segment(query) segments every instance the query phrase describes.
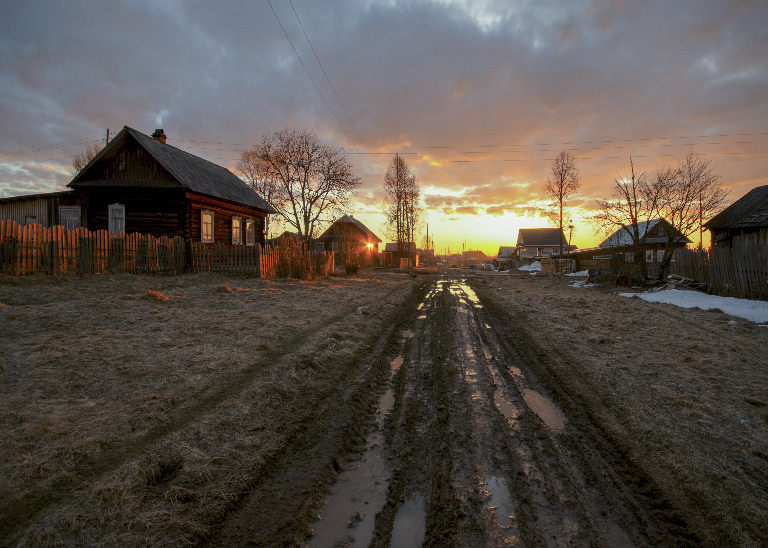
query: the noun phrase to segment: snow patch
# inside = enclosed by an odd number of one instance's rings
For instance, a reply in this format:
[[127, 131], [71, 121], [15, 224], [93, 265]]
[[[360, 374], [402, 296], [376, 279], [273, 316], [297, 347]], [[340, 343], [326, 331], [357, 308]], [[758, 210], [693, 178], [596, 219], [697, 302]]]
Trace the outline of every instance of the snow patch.
[[768, 323], [768, 302], [717, 296], [705, 294], [697, 291], [687, 291], [675, 289], [671, 289], [652, 293], [620, 293], [621, 296], [630, 297], [636, 296], [646, 301], [671, 304], [685, 308], [692, 308], [697, 307], [705, 310], [718, 309], [729, 315], [739, 317], [757, 323]]
[[569, 287], [582, 288], [587, 288], [595, 286], [599, 284], [591, 283], [586, 283], [586, 281], [575, 281], [574, 283], [569, 285]]
[[532, 264], [519, 267], [518, 270], [525, 271], [541, 271], [541, 263], [540, 261], [536, 261], [532, 263]]
[[584, 276], [585, 277], [589, 276], [589, 274], [588, 270], [584, 270], [584, 271], [575, 272], [573, 273], [565, 274], [565, 276], [578, 277]]

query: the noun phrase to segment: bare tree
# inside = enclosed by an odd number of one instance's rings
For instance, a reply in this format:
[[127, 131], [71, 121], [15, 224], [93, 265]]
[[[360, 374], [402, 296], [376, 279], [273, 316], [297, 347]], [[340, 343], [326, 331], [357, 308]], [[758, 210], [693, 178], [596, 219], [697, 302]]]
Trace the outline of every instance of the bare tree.
[[324, 145], [314, 132], [285, 129], [264, 137], [251, 151], [260, 164], [259, 171], [261, 178], [273, 180], [277, 188], [270, 199], [264, 197], [278, 212], [281, 218], [297, 230], [300, 237], [308, 243], [319, 226], [339, 216], [348, 206], [350, 196], [360, 185], [360, 179], [355, 175], [343, 149]]
[[650, 222], [658, 217], [658, 212], [656, 191], [650, 183], [645, 173], [635, 174], [633, 161], [630, 157], [631, 174], [629, 178], [615, 179], [612, 196], [608, 200], [597, 199], [598, 209], [592, 220], [597, 232], [607, 235], [614, 233], [627, 235], [632, 243], [633, 253], [633, 262], [638, 266], [641, 276], [645, 277], [647, 273], [647, 267], [645, 259], [645, 245], [647, 234], [646, 228]]
[[653, 197], [657, 217], [662, 218], [671, 224], [675, 231], [668, 231], [666, 248], [659, 270], [659, 279], [666, 277], [675, 249], [683, 238], [692, 235], [697, 229], [701, 232], [703, 219], [712, 217], [726, 205], [730, 190], [723, 185], [722, 178], [716, 174], [710, 160], [697, 155], [691, 151], [678, 164], [676, 168], [664, 167], [658, 170], [650, 186], [650, 193]]
[[[236, 165], [246, 183], [260, 196], [278, 211], [286, 207], [286, 195], [280, 182], [275, 176], [270, 165], [260, 158], [254, 150], [249, 150], [242, 153], [241, 158]], [[270, 238], [270, 216], [267, 216], [266, 225], [267, 237]]]
[[420, 198], [420, 189], [414, 175], [403, 158], [396, 154], [387, 170], [384, 180], [385, 200], [384, 199], [385, 230], [387, 237], [398, 243], [398, 254], [402, 257], [406, 250], [409, 257], [411, 253], [411, 243], [415, 241], [415, 233], [422, 216], [422, 210]]
[[101, 149], [97, 144], [93, 144], [88, 146], [85, 150], [75, 156], [72, 161], [72, 168], [70, 172], [72, 176], [76, 175], [99, 153]]
[[554, 200], [550, 207], [557, 207], [557, 213], [551, 209], [543, 211], [559, 228], [560, 236], [559, 257], [563, 257], [564, 238], [563, 233], [563, 210], [568, 198], [580, 188], [580, 175], [573, 156], [569, 151], [561, 151], [551, 165], [552, 178], [548, 178], [542, 193], [547, 197]]

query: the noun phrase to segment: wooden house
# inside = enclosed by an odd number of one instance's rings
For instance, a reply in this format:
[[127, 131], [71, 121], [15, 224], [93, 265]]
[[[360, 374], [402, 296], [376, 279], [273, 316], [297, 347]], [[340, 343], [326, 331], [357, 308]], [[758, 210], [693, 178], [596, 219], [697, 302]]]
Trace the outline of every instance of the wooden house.
[[703, 225], [710, 231], [712, 246], [749, 247], [753, 246], [768, 247], [768, 184], [752, 190]]
[[380, 261], [378, 247], [382, 240], [378, 237], [360, 221], [349, 215], [343, 215], [329, 226], [313, 243], [315, 252], [322, 253], [329, 250], [335, 253], [337, 258], [337, 264], [347, 264], [348, 253], [356, 253], [360, 261], [361, 266], [371, 266], [378, 265]]
[[383, 266], [388, 267], [398, 267], [403, 268], [408, 266], [410, 261], [411, 266], [418, 266], [419, 258], [415, 242], [406, 243], [404, 251], [399, 250], [398, 243], [394, 242], [385, 243], [384, 250], [382, 254], [382, 258]]
[[105, 229], [112, 233], [123, 232], [173, 237], [180, 236], [187, 242], [220, 243], [251, 246], [264, 242], [265, 216], [276, 211], [246, 184], [229, 170], [167, 144], [164, 131], [159, 129], [150, 137], [126, 126], [88, 163], [68, 185], [78, 196], [82, 226], [92, 231]]
[[515, 263], [516, 253], [516, 247], [510, 246], [500, 246], [497, 256], [491, 261], [495, 268], [500, 269], [508, 269]]
[[[561, 240], [563, 243], [563, 250], [569, 250], [568, 241], [562, 232], [559, 228], [540, 228], [526, 229], [524, 228], [519, 230], [516, 247], [517, 258], [525, 261], [529, 263], [547, 256], [551, 254], [555, 255], [559, 254]], [[571, 250], [576, 248], [572, 245]]]

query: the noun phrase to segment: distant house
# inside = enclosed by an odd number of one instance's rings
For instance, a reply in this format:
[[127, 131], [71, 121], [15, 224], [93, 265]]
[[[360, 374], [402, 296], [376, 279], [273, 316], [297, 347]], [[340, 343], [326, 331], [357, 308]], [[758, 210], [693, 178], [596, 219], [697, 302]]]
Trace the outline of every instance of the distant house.
[[515, 260], [516, 256], [516, 247], [510, 246], [501, 246], [497, 255], [492, 261], [493, 265], [498, 269], [501, 269], [503, 267], [508, 267], [511, 262]]
[[400, 267], [402, 263], [400, 259], [409, 260], [412, 266], [418, 266], [418, 257], [416, 244], [412, 242], [405, 244], [405, 249], [400, 250], [397, 242], [390, 242], [386, 243], [382, 255], [382, 262], [385, 267]]
[[712, 245], [739, 247], [749, 245], [768, 246], [768, 184], [752, 190], [703, 225], [710, 231]]
[[81, 225], [92, 231], [106, 229], [111, 233], [124, 232], [173, 237], [180, 236], [188, 242], [219, 243], [250, 246], [264, 242], [265, 216], [276, 211], [246, 184], [229, 170], [167, 144], [165, 132], [159, 128], [151, 137], [125, 126], [86, 166], [67, 186], [79, 194]]
[[[564, 251], [569, 250], [568, 241], [562, 232], [559, 228], [535, 228], [531, 229], [520, 229], [518, 235], [516, 248], [517, 252], [517, 258], [530, 261], [544, 257], [550, 254], [557, 255], [560, 251], [561, 236], [564, 247]], [[571, 246], [570, 251], [576, 249], [576, 246]]]
[[350, 252], [356, 253], [361, 257], [363, 266], [372, 266], [379, 263], [378, 245], [382, 240], [378, 237], [361, 222], [350, 215], [345, 215], [333, 222], [321, 236], [314, 240], [314, 247], [316, 252], [333, 251], [337, 256], [337, 264], [346, 264], [346, 258]]

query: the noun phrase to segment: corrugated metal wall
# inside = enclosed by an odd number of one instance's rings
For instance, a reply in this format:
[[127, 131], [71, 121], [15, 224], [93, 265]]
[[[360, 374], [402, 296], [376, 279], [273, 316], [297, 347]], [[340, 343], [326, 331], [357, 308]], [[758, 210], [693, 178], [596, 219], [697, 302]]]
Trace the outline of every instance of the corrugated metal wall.
[[46, 228], [49, 228], [50, 214], [49, 216], [50, 199], [41, 197], [32, 199], [5, 203], [0, 203], [0, 220], [8, 219], [13, 220], [23, 226], [27, 224], [37, 223]]

